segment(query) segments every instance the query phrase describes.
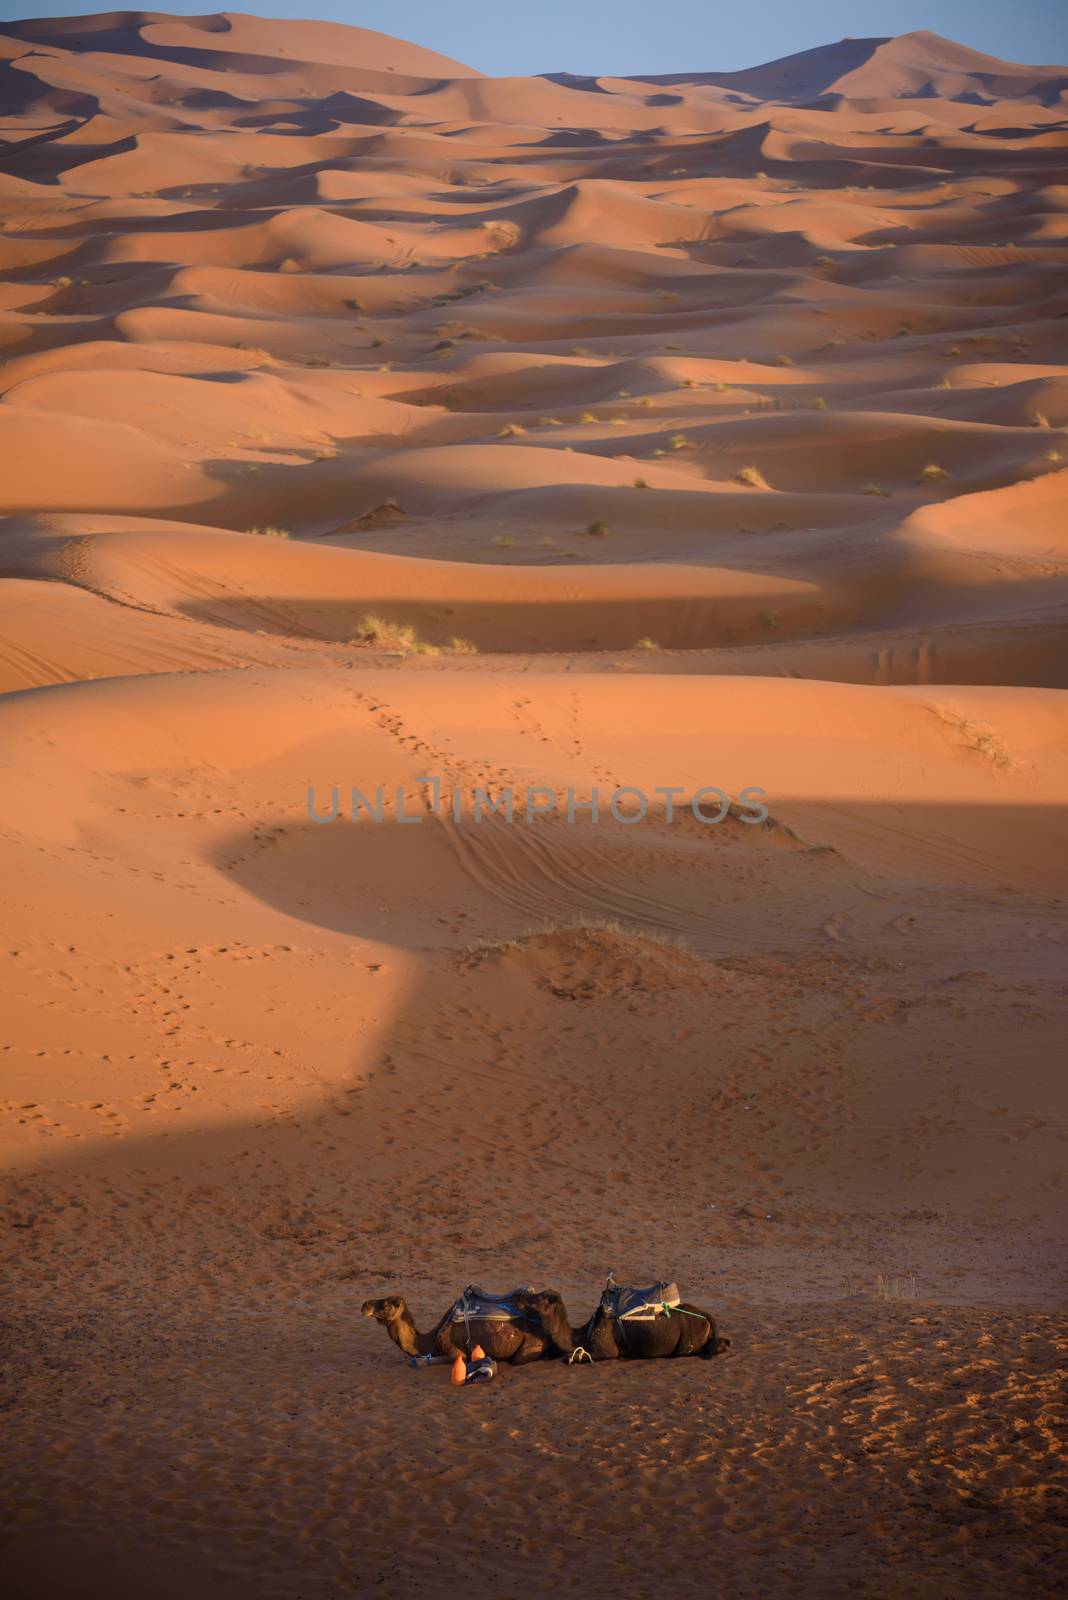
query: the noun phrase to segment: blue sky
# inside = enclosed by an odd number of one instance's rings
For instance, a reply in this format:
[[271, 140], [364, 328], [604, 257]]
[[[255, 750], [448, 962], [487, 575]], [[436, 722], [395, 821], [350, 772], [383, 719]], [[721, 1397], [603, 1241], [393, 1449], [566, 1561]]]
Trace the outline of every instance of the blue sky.
[[[811, 0], [807, 6], [790, 0], [721, 3], [711, 0], [538, 0], [520, 10], [506, 1], [423, 0], [318, 0], [308, 7], [291, 0], [264, 0], [249, 9], [262, 16], [324, 18], [376, 29], [410, 39], [498, 76], [563, 70], [612, 74], [738, 69], [846, 36], [881, 36], [925, 28], [1010, 60], [1039, 63], [1068, 61], [1068, 0]], [[107, 0], [0, 0], [0, 20], [108, 10]], [[178, 2], [157, 9], [194, 15], [211, 10], [211, 4]]]

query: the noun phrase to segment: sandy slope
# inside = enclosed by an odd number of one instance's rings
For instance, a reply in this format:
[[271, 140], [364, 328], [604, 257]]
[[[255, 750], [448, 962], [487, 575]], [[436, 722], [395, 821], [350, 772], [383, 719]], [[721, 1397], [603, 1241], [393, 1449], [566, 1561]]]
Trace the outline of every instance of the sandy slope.
[[[0, 38], [0, 766], [0, 1144], [3, 1148], [4, 1564], [16, 1597], [322, 1600], [392, 1588], [607, 1595], [1054, 1595], [1064, 1548], [1057, 1377], [1063, 1362], [1064, 959], [1067, 942], [1068, 67], [1004, 64], [932, 35], [847, 41], [735, 74], [493, 80], [417, 46], [330, 24], [120, 13], [8, 25]], [[552, 1283], [585, 1316], [607, 1267], [634, 1281], [670, 1273], [735, 1341], [716, 1363], [506, 1371], [491, 1389], [455, 1394], [440, 1371], [413, 1374], [358, 1309], [366, 1295], [404, 1292], [425, 1325], [467, 1281]], [[687, 800], [706, 786], [767, 791], [768, 825], [698, 822]], [[383, 819], [318, 823], [333, 789], [383, 790]], [[604, 813], [620, 785], [654, 796], [645, 819], [625, 826]], [[476, 820], [477, 796], [510, 790], [520, 815]], [[528, 789], [556, 808], [527, 821]]]

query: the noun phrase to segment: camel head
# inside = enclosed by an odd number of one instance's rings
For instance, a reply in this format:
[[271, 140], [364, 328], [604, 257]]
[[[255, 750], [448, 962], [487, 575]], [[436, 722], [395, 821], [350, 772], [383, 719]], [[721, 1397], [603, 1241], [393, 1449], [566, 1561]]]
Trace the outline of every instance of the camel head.
[[555, 1290], [545, 1290], [537, 1293], [525, 1294], [519, 1297], [521, 1303], [538, 1315], [552, 1318], [556, 1315], [566, 1315], [562, 1298]]
[[372, 1318], [382, 1324], [387, 1325], [402, 1316], [406, 1309], [405, 1300], [399, 1296], [387, 1296], [383, 1298], [365, 1301], [362, 1306], [362, 1313], [365, 1317]]

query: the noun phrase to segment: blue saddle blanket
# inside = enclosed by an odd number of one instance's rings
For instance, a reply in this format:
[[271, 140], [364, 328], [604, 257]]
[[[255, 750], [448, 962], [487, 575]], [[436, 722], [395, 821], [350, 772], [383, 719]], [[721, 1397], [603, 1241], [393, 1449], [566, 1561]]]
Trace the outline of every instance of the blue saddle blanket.
[[529, 1314], [524, 1312], [516, 1303], [516, 1296], [525, 1293], [535, 1293], [529, 1286], [520, 1286], [505, 1294], [493, 1294], [473, 1285], [466, 1286], [453, 1307], [452, 1318], [453, 1323], [471, 1320], [490, 1321], [530, 1321]]
[[678, 1306], [681, 1298], [676, 1283], [662, 1280], [644, 1288], [612, 1284], [605, 1289], [601, 1299], [601, 1308], [605, 1316], [628, 1321], [639, 1321], [650, 1320]]

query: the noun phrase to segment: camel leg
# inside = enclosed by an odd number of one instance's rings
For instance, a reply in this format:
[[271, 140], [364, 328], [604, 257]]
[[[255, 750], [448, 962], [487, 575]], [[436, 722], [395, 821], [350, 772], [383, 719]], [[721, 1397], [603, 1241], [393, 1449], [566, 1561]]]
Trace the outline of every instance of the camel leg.
[[541, 1358], [544, 1353], [544, 1346], [525, 1341], [511, 1358], [510, 1362], [511, 1366], [520, 1366]]

